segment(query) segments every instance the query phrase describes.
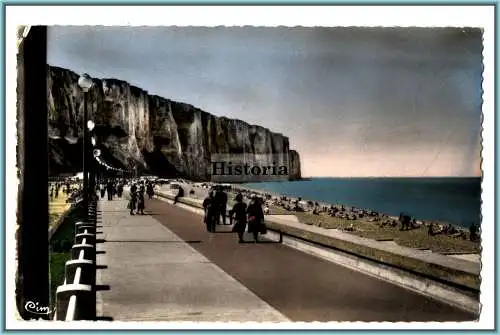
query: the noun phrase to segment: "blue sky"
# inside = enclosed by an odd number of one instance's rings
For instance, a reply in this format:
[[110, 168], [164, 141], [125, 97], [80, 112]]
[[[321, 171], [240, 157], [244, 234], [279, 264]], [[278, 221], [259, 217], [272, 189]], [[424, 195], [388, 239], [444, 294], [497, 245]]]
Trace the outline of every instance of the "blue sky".
[[150, 92], [170, 99], [189, 103], [215, 115], [237, 118], [264, 126], [289, 137], [291, 146], [300, 153], [304, 176], [478, 176], [480, 172], [480, 154], [482, 43], [480, 30], [441, 28], [257, 28], [105, 27], [60, 27], [49, 28], [48, 47], [48, 63], [97, 77], [115, 78], [125, 80]]

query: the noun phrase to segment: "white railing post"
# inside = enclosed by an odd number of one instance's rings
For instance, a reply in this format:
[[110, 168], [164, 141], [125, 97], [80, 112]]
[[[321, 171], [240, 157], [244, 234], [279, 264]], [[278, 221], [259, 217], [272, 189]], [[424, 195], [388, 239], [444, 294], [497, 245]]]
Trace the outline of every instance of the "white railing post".
[[96, 262], [96, 225], [97, 205], [95, 201], [91, 200], [87, 209], [84, 209], [89, 218], [84, 222], [76, 222], [74, 244], [71, 250], [72, 259], [66, 262], [65, 267], [65, 283], [57, 288], [56, 297], [57, 304], [56, 309], [56, 320], [64, 321], [85, 320], [95, 320], [96, 316]]

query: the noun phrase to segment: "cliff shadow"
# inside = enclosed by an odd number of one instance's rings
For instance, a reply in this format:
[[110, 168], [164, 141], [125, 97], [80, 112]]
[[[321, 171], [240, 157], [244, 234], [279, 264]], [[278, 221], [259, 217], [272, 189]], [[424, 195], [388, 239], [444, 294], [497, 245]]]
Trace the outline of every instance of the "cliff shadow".
[[106, 140], [110, 137], [114, 137], [119, 138], [119, 139], [128, 137], [128, 134], [122, 127], [118, 126], [113, 126], [105, 124], [99, 124], [101, 125], [96, 125], [94, 129], [94, 133], [101, 141], [105, 141]]
[[154, 150], [151, 152], [146, 150], [142, 150], [142, 154], [146, 163], [153, 174], [162, 177], [182, 177], [183, 175], [168, 159], [161, 150], [162, 145], [164, 145], [166, 140], [155, 137], [154, 142]]
[[75, 143], [70, 142], [63, 138], [53, 139], [49, 138], [48, 142], [49, 148], [49, 175], [58, 175], [59, 173], [74, 172], [78, 172], [82, 169], [83, 163], [82, 164], [83, 150], [83, 141], [79, 137]]

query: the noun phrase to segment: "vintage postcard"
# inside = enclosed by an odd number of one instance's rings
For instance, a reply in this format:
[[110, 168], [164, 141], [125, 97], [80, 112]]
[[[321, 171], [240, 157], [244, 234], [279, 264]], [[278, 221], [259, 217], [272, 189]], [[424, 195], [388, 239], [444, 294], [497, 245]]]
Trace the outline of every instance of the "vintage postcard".
[[37, 320], [46, 327], [67, 327], [75, 321], [86, 321], [81, 328], [228, 328], [328, 327], [333, 328], [400, 328], [448, 325], [454, 329], [479, 327], [484, 318], [493, 280], [481, 272], [487, 261], [493, 265], [493, 216], [483, 194], [486, 171], [484, 149], [488, 145], [483, 121], [494, 113], [485, 100], [485, 54], [487, 37], [484, 25], [472, 23], [432, 25], [336, 25], [332, 23], [179, 25], [166, 21], [161, 25], [53, 24], [17, 26], [16, 90], [17, 110], [17, 225], [11, 224], [17, 256], [10, 291], [15, 291], [15, 308], [18, 320]]

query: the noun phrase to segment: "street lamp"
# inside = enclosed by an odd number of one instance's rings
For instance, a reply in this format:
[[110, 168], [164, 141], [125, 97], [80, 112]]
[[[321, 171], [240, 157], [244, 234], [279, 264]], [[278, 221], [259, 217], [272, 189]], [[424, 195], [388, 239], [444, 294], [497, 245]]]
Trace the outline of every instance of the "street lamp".
[[83, 204], [85, 209], [86, 217], [88, 216], [89, 194], [89, 170], [87, 165], [88, 163], [88, 151], [87, 147], [89, 138], [89, 127], [87, 104], [87, 96], [89, 89], [93, 86], [93, 82], [91, 77], [87, 74], [84, 74], [79, 77], [78, 84], [84, 93], [83, 98], [84, 107], [83, 116], [83, 123], [84, 127], [83, 138], [83, 198]]
[[88, 127], [89, 131], [92, 131], [94, 129], [95, 125], [95, 124], [92, 120], [88, 120], [87, 123], [87, 129]]
[[[95, 171], [96, 175], [96, 184], [100, 183], [102, 179], [102, 175], [101, 170], [97, 164], [95, 164], [95, 162], [100, 163], [98, 164], [102, 165], [102, 163], [100, 159], [101, 154], [101, 150], [97, 148], [95, 148], [93, 150], [94, 161], [93, 161], [96, 167]], [[94, 147], [96, 146], [96, 141], [94, 137], [92, 137], [92, 143]]]

